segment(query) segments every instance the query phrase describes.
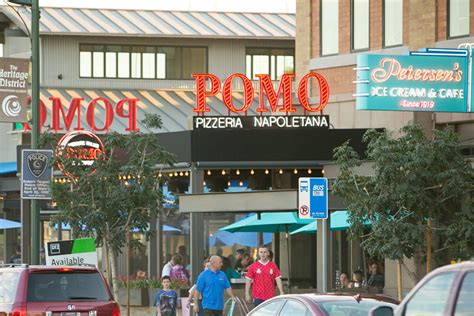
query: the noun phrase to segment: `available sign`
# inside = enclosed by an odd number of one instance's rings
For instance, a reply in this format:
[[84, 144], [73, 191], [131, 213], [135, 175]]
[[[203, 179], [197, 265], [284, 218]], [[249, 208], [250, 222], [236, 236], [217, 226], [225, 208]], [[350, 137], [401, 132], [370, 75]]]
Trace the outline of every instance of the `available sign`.
[[26, 122], [27, 118], [26, 111], [28, 82], [29, 76], [29, 59], [5, 58], [0, 58], [0, 101], [1, 105], [0, 116], [0, 122]]
[[22, 152], [21, 188], [21, 199], [51, 199], [51, 192], [49, 182], [53, 174], [53, 168], [51, 163], [53, 152], [52, 150], [43, 150], [24, 149]]
[[69, 240], [50, 242], [47, 243], [46, 260], [47, 265], [61, 266], [80, 265], [98, 265], [97, 255], [95, 241], [93, 238], [85, 238], [83, 239]]
[[429, 49], [419, 52], [412, 52], [410, 56], [403, 56], [360, 54], [357, 61], [357, 78], [356, 109], [361, 110], [421, 111], [444, 112], [470, 112], [470, 90], [468, 86], [470, 68], [468, 56], [469, 52], [465, 49]]
[[298, 211], [299, 218], [327, 219], [328, 215], [328, 201], [327, 182], [327, 178], [305, 177], [299, 178]]

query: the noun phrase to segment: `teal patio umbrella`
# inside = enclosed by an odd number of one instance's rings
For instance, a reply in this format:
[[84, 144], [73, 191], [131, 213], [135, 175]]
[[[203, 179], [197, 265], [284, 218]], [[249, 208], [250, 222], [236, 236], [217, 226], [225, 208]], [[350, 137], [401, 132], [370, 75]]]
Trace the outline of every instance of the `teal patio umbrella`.
[[[330, 229], [333, 231], [339, 231], [348, 229], [350, 227], [349, 218], [349, 211], [336, 211], [331, 213], [330, 218]], [[312, 222], [298, 229], [291, 231], [290, 235], [302, 233], [313, 234], [317, 232], [317, 221], [312, 219]], [[364, 224], [370, 225], [369, 220]]]
[[[285, 232], [285, 236], [287, 245], [287, 259], [289, 271], [291, 271], [291, 263], [289, 253], [289, 244], [288, 233], [309, 224], [315, 220], [309, 219], [301, 219], [297, 217], [296, 212], [269, 212], [260, 214], [260, 218], [255, 214], [235, 223], [231, 224], [220, 229], [221, 231], [238, 232], [268, 232], [272, 233], [281, 232]], [[290, 272], [288, 275], [288, 288], [290, 291]]]

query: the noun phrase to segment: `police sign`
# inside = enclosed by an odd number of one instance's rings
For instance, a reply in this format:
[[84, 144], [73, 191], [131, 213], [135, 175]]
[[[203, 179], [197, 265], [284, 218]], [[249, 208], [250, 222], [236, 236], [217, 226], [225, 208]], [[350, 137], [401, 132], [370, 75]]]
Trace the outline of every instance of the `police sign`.
[[299, 178], [298, 210], [298, 214], [300, 218], [327, 219], [328, 215], [328, 201], [327, 182], [327, 178]]
[[21, 186], [21, 198], [26, 199], [51, 199], [51, 190], [49, 184], [49, 182], [53, 174], [53, 169], [51, 163], [53, 153], [52, 150], [42, 150], [24, 149], [22, 152]]

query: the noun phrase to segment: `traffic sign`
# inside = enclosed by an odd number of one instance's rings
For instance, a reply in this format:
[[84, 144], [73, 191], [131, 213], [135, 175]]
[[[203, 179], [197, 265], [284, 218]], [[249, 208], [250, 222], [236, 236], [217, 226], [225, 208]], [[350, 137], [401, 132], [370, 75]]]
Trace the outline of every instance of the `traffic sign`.
[[51, 163], [53, 152], [52, 150], [23, 149], [22, 152], [21, 186], [21, 198], [26, 199], [51, 199], [51, 190], [49, 184], [49, 182], [53, 174], [53, 168]]
[[303, 178], [299, 178], [298, 211], [299, 218], [327, 219], [328, 215], [328, 201], [327, 182], [327, 178], [310, 178], [307, 177]]

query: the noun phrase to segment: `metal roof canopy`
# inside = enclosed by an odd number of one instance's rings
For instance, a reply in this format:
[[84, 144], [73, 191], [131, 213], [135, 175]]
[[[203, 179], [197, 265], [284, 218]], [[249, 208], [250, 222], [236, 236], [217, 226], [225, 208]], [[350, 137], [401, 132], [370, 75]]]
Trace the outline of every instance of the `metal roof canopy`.
[[[142, 10], [75, 8], [41, 7], [40, 34], [45, 35], [51, 35], [108, 36], [180, 37], [185, 38], [211, 38], [294, 40], [295, 36], [296, 23], [295, 14], [285, 13], [257, 13], [235, 12], [210, 12], [188, 11]], [[25, 24], [29, 25], [31, 21], [31, 9], [19, 6], [10, 7], [4, 5], [0, 10], [20, 28], [27, 34]]]
[[[222, 213], [237, 212], [241, 213], [250, 212], [278, 212], [297, 211], [297, 202], [298, 194], [297, 190], [276, 190], [272, 191], [260, 191], [238, 192], [233, 193], [227, 192], [179, 195], [179, 213]], [[345, 209], [342, 201], [338, 196], [329, 195], [329, 208], [332, 210], [341, 210]]]

